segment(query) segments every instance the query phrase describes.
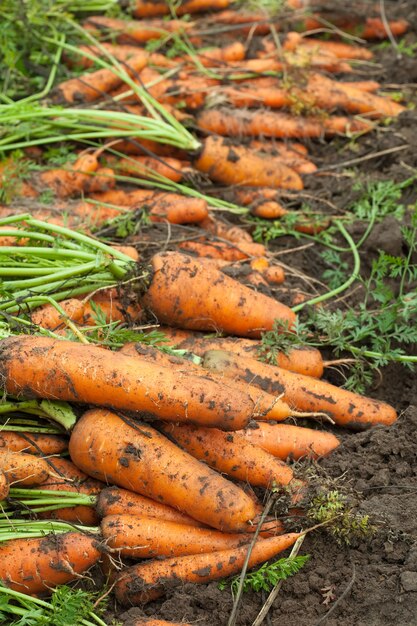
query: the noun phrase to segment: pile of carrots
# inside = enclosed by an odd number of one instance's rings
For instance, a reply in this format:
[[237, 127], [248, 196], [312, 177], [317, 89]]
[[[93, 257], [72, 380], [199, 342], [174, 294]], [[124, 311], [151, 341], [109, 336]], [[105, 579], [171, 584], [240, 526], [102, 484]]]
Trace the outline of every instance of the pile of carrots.
[[[260, 361], [262, 335], [279, 322], [291, 332], [297, 320], [293, 309], [271, 296], [271, 289], [285, 281], [285, 272], [247, 230], [218, 219], [205, 195], [185, 195], [179, 184], [202, 179], [220, 185], [220, 195], [256, 216], [271, 220], [293, 215], [295, 230], [315, 234], [329, 225], [327, 217], [307, 218], [282, 206], [282, 189], [297, 193], [317, 169], [302, 139], [371, 132], [379, 120], [397, 116], [406, 108], [386, 95], [378, 95], [378, 82], [354, 80], [356, 68], [372, 60], [370, 48], [308, 35], [330, 17], [312, 2], [288, 1], [294, 12], [281, 22], [235, 8], [230, 1], [183, 0], [170, 20], [167, 2], [136, 0], [131, 21], [92, 15], [82, 26], [100, 42], [64, 56], [68, 68], [85, 68], [86, 72], [54, 87], [51, 99], [68, 107], [105, 103], [124, 111], [147, 115], [142, 102], [111, 70], [97, 69], [92, 58], [111, 53], [135, 81], [180, 121], [191, 126], [201, 139], [201, 150], [192, 154], [154, 141], [119, 139], [94, 149], [78, 149], [76, 161], [19, 179], [12, 157], [0, 162], [0, 181], [17, 179], [12, 199], [0, 209], [1, 219], [21, 212], [21, 199], [34, 203], [33, 217], [89, 233], [109, 221], [144, 207], [150, 224], [188, 225], [192, 236], [150, 256], [133, 235], [123, 252], [132, 257], [132, 269], [139, 265], [146, 279], [127, 304], [120, 289], [108, 287], [83, 297], [68, 297], [28, 312], [22, 303], [22, 317], [36, 334], [15, 334], [0, 340], [0, 377], [7, 397], [18, 401], [19, 411], [0, 414], [0, 508], [17, 534], [10, 539], [0, 518], [0, 583], [31, 596], [76, 579], [98, 563], [110, 578], [117, 600], [125, 606], [150, 603], [183, 582], [204, 583], [240, 572], [250, 548], [249, 568], [271, 559], [294, 544], [304, 532], [287, 532], [284, 520], [270, 515], [262, 520], [262, 504], [252, 488], [277, 489], [300, 514], [310, 488], [295, 475], [289, 461], [328, 455], [340, 445], [334, 426], [357, 430], [396, 422], [395, 408], [320, 380], [328, 365], [317, 348], [299, 347], [277, 355], [276, 366]], [[158, 325], [165, 338], [154, 345], [131, 341], [112, 353], [99, 343], [69, 338], [68, 327], [81, 331], [96, 324], [97, 306], [108, 324], [136, 325], [147, 320]], [[378, 18], [356, 21], [334, 20], [335, 26], [368, 41], [387, 35]], [[52, 424], [31, 402], [51, 401], [59, 412], [68, 402], [77, 416], [67, 430]], [[25, 237], [11, 234], [5, 221], [0, 244], [9, 254], [31, 245]], [[186, 52], [163, 55], [180, 33], [187, 43]], [[40, 536], [26, 524], [28, 510], [43, 524]], [[216, 48], [207, 34], [221, 27], [225, 45]], [[26, 157], [43, 165], [43, 150], [32, 147]], [[406, 21], [389, 22], [392, 33], [406, 32]], [[151, 184], [161, 180], [176, 183], [175, 191]], [[53, 205], [41, 204], [45, 190], [53, 195]], [[312, 428], [293, 424], [298, 420], [312, 419]], [[21, 419], [27, 402], [32, 421]], [[230, 270], [245, 269], [242, 282]], [[159, 48], [144, 47], [150, 40], [161, 41]], [[309, 4], [309, 18], [301, 11]], [[179, 19], [190, 12], [192, 20]]]

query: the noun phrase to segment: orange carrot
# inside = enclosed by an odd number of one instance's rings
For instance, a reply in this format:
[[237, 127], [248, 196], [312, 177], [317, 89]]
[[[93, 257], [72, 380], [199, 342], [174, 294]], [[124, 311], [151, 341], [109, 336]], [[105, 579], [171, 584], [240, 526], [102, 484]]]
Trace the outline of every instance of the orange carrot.
[[327, 382], [262, 363], [248, 357], [237, 356], [230, 352], [212, 351], [206, 354], [203, 365], [216, 372], [222, 372], [227, 375], [253, 384], [272, 394], [282, 394], [282, 399], [292, 406], [302, 411], [321, 411], [326, 413], [339, 425], [354, 429], [365, 429], [377, 424], [391, 425], [398, 418], [395, 409], [386, 403], [359, 395], [350, 391], [335, 386]]
[[50, 471], [48, 465], [44, 459], [36, 457], [34, 455], [21, 452], [16, 452], [2, 449], [0, 452], [0, 470], [5, 476], [9, 484], [19, 484], [19, 486], [39, 485], [46, 481], [50, 475]]
[[109, 487], [102, 490], [98, 496], [96, 508], [97, 514], [102, 518], [113, 515], [119, 515], [127, 513], [136, 517], [143, 517], [173, 522], [184, 525], [201, 527], [202, 524], [188, 515], [177, 510], [161, 502], [155, 501], [147, 497], [131, 491], [117, 487]]
[[52, 169], [41, 172], [39, 176], [40, 186], [51, 188], [58, 197], [65, 197], [76, 194], [80, 194], [84, 189], [84, 185], [93, 173], [98, 169], [99, 165], [98, 159], [95, 154], [86, 153], [81, 155], [74, 163], [69, 164], [68, 168]]
[[130, 626], [191, 626], [191, 624], [183, 622], [179, 623], [177, 622], [173, 622], [160, 619], [151, 619], [139, 618], [132, 622]]
[[264, 422], [259, 422], [256, 428], [249, 428], [238, 432], [238, 436], [246, 439], [247, 441], [260, 447], [275, 457], [282, 460], [292, 459], [297, 460], [304, 457], [311, 457], [315, 458], [328, 455], [341, 444], [336, 436], [329, 432], [317, 430], [285, 424], [272, 424]]
[[[203, 357], [208, 350], [223, 350], [232, 352], [239, 356], [248, 356], [256, 359], [260, 353], [268, 350], [261, 350], [261, 341], [232, 337], [206, 337], [201, 333], [176, 329], [165, 326], [159, 328], [168, 340], [168, 344]], [[285, 353], [278, 351], [274, 354], [277, 365], [282, 368], [302, 374], [319, 378], [323, 375], [324, 366], [321, 354], [318, 349], [308, 346], [295, 346]]]
[[[230, 0], [183, 0], [175, 5], [175, 13], [178, 15], [183, 15], [189, 13], [195, 13], [225, 9], [230, 5]], [[170, 7], [166, 2], [151, 0], [134, 0], [132, 12], [135, 17], [151, 17], [170, 14]]]
[[[227, 184], [240, 184], [252, 186], [265, 186], [289, 189], [303, 189], [303, 184], [297, 173], [281, 163], [275, 162], [271, 165], [270, 160], [254, 153], [243, 146], [232, 145], [220, 137], [207, 137], [204, 142], [202, 151], [194, 163], [196, 169], [208, 174], [213, 180]], [[213, 115], [219, 111], [210, 110], [201, 113], [198, 119], [200, 128], [216, 131], [207, 124], [207, 114], [211, 120]]]
[[226, 533], [208, 528], [200, 528], [161, 519], [156, 522], [155, 518], [125, 514], [106, 516], [101, 523], [101, 531], [106, 543], [111, 549], [116, 550], [123, 556], [135, 559], [146, 559], [158, 557], [165, 557], [180, 556], [210, 552], [214, 550], [223, 550], [241, 546], [251, 542], [251, 535], [243, 533]]
[[[72, 78], [57, 85], [51, 95], [53, 101], [57, 103], [64, 103], [69, 104], [91, 102], [98, 100], [104, 97], [113, 89], [122, 84], [123, 79], [111, 69], [105, 68]], [[124, 67], [130, 74], [142, 70], [147, 63], [147, 53], [140, 50], [139, 49], [137, 55], [130, 57], [128, 63], [124, 63]]]
[[115, 172], [113, 169], [106, 167], [99, 167], [94, 174], [94, 175], [86, 177], [82, 185], [82, 191], [86, 194], [98, 192], [103, 192], [107, 191], [116, 187], [116, 183]]
[[[37, 397], [58, 399], [112, 407], [119, 410], [140, 411], [146, 417], [177, 421], [197, 421], [204, 425], [233, 430], [245, 427], [254, 413], [254, 404], [249, 395], [232, 389], [226, 384], [194, 375], [178, 373], [168, 368], [145, 362], [146, 366], [139, 369], [138, 357], [134, 358], [117, 353], [110, 354], [107, 350], [97, 346], [36, 336], [21, 335], [1, 340], [0, 345], [2, 360], [0, 368], [7, 392], [18, 396], [24, 394]], [[20, 367], [21, 359], [25, 360], [25, 368]]]
[[101, 59], [107, 60], [101, 49], [102, 48], [113, 57], [120, 62], [123, 67], [127, 69], [132, 69], [129, 63], [129, 59], [142, 56], [144, 60], [144, 68], [150, 56], [146, 51], [135, 46], [113, 44], [105, 42], [100, 42], [100, 48], [91, 45], [78, 46], [77, 53], [72, 56], [63, 55], [65, 63], [72, 68], [74, 67], [87, 69], [93, 67], [96, 62], [82, 53], [87, 53]]
[[[145, 603], [156, 599], [161, 596], [174, 585], [186, 583], [204, 583], [224, 578], [236, 573], [242, 569], [247, 555], [248, 545], [238, 548], [211, 552], [206, 554], [169, 558], [162, 561], [154, 561], [138, 564], [123, 570], [116, 579], [115, 590], [117, 600], [124, 605], [133, 605]], [[299, 537], [300, 533], [290, 533], [257, 541], [250, 555], [248, 564], [249, 568], [271, 559], [284, 550], [292, 546]]]
[[265, 247], [261, 244], [244, 242], [234, 244], [223, 242], [203, 242], [191, 240], [182, 242], [178, 244], [178, 248], [187, 252], [194, 254], [199, 257], [205, 257], [218, 259], [222, 259], [226, 261], [236, 261], [265, 255], [266, 251]]
[[174, 507], [196, 519], [215, 528], [232, 532], [244, 530], [247, 522], [254, 518], [256, 509], [254, 502], [240, 489], [178, 448], [154, 429], [146, 425], [135, 422], [128, 423], [113, 413], [99, 408], [85, 413], [75, 426], [70, 441], [69, 448], [71, 457], [78, 467], [95, 477], [110, 481], [115, 484], [147, 496]]
[[190, 22], [185, 22], [181, 20], [172, 20], [168, 21], [162, 20], [154, 20], [147, 22], [143, 20], [124, 20], [102, 16], [93, 16], [88, 18], [84, 23], [85, 26], [92, 27], [100, 32], [102, 31], [106, 32], [110, 31], [117, 41], [122, 44], [142, 44], [152, 39], [159, 39], [164, 35], [190, 29], [194, 25]]
[[18, 539], [5, 542], [0, 544], [0, 581], [8, 588], [31, 595], [47, 592], [56, 587], [76, 579], [84, 572], [98, 562], [100, 555], [98, 542], [93, 536], [78, 532], [71, 532], [59, 534], [49, 534], [42, 538]]
[[240, 242], [254, 243], [251, 235], [241, 227], [234, 225], [232, 226], [210, 215], [200, 222], [199, 226], [205, 230], [222, 239], [225, 239], [233, 243], [242, 243]]
[[[261, 110], [252, 112], [240, 111], [233, 111], [222, 109], [212, 109], [201, 112], [197, 118], [198, 127], [202, 130], [228, 136], [252, 136], [263, 135], [267, 137], [290, 138], [317, 137], [358, 132], [365, 132], [372, 129], [372, 123], [340, 116], [331, 116], [321, 119], [314, 117], [294, 117], [287, 114]], [[252, 185], [265, 185], [259, 182]], [[267, 182], [266, 186], [274, 186]]]
[[140, 302], [153, 312], [160, 322], [196, 330], [221, 330], [230, 334], [258, 338], [263, 331], [272, 329], [275, 319], [286, 321], [290, 328], [295, 320], [295, 314], [283, 304], [258, 292], [254, 292], [216, 269], [205, 267], [189, 257], [176, 253], [162, 253], [153, 257], [152, 263], [154, 272], [150, 286]]
[[159, 427], [172, 440], [194, 457], [206, 463], [214, 469], [231, 477], [248, 483], [254, 486], [269, 488], [273, 485], [280, 486], [289, 484], [293, 478], [293, 473], [290, 467], [279, 461], [256, 445], [247, 445], [241, 436], [214, 429], [176, 424], [160, 423]]
[[163, 159], [158, 159], [146, 156], [135, 156], [127, 158], [119, 158], [108, 156], [106, 159], [107, 163], [113, 168], [116, 173], [120, 173], [129, 176], [133, 176], [139, 178], [151, 178], [155, 174], [163, 176], [175, 182], [181, 182], [184, 172], [188, 164], [184, 164], [177, 159], [166, 157]]
[[372, 51], [362, 46], [355, 46], [337, 41], [327, 41], [303, 36], [296, 32], [289, 32], [286, 36], [284, 43], [282, 44], [283, 50], [290, 51], [301, 48], [327, 52], [341, 59], [370, 60], [374, 56]]
[[282, 142], [275, 141], [259, 140], [255, 139], [250, 141], [249, 146], [257, 151], [278, 156], [281, 159], [290, 167], [300, 174], [305, 174], [312, 173], [317, 170], [316, 165], [305, 157], [307, 153], [301, 150], [299, 144], [295, 147], [289, 146]]
[[28, 432], [7, 431], [7, 426], [0, 430], [0, 450], [6, 449], [13, 452], [23, 452], [31, 454], [37, 454], [48, 455], [59, 454], [67, 449], [68, 440], [63, 436], [52, 434], [44, 434]]
[[7, 497], [9, 493], [9, 483], [7, 479], [5, 474], [1, 471], [0, 474], [0, 502], [6, 498], [8, 498]]

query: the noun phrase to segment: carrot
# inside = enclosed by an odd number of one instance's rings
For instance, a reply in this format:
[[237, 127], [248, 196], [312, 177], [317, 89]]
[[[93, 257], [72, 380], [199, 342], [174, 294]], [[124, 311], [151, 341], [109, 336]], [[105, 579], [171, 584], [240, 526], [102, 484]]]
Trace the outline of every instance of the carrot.
[[127, 139], [118, 141], [114, 146], [117, 151], [126, 154], [132, 154], [139, 155], [148, 154], [149, 152], [159, 156], [166, 156], [176, 158], [181, 160], [187, 158], [187, 154], [186, 152], [168, 144], [162, 144], [149, 140], [144, 139]]
[[249, 142], [249, 146], [257, 151], [278, 156], [284, 162], [290, 167], [300, 174], [305, 174], [312, 173], [317, 170], [316, 164], [306, 158], [306, 153], [301, 151], [299, 147], [293, 148], [282, 142], [253, 139]]
[[[177, 367], [177, 370], [185, 373], [188, 372], [197, 376], [203, 375], [207, 378], [224, 384], [228, 384], [228, 380], [216, 375], [211, 372], [207, 372], [199, 366], [186, 359], [168, 354], [149, 345], [137, 343], [127, 343], [119, 352], [125, 354], [142, 358], [146, 361], [168, 367]], [[287, 404], [283, 402], [278, 398], [264, 392], [260, 393], [259, 389], [248, 384], [234, 381], [234, 388], [249, 396], [252, 400], [255, 408], [253, 416], [256, 419], [264, 419], [280, 421], [284, 420], [292, 415], [297, 416], [297, 412], [293, 412]], [[306, 413], [302, 417], [309, 417]]]
[[187, 256], [172, 252], [155, 255], [152, 262], [154, 272], [150, 285], [141, 300], [142, 304], [153, 312], [161, 323], [165, 323], [195, 330], [221, 330], [230, 334], [258, 338], [263, 331], [272, 329], [275, 319], [286, 321], [290, 328], [295, 320], [295, 315], [289, 308], [275, 300], [258, 292], [254, 292], [216, 269], [205, 267]]
[[205, 462], [214, 469], [231, 477], [248, 483], [254, 486], [269, 488], [273, 485], [288, 485], [293, 478], [293, 473], [290, 467], [279, 461], [256, 445], [247, 445], [248, 442], [238, 435], [226, 433], [217, 429], [210, 429], [186, 425], [161, 423], [159, 427], [178, 445], [199, 460]]
[[96, 58], [107, 60], [107, 57], [103, 53], [102, 48], [118, 61], [120, 61], [122, 66], [128, 69], [132, 69], [129, 63], [129, 59], [142, 56], [144, 60], [144, 68], [150, 56], [146, 51], [135, 46], [113, 44], [105, 42], [100, 42], [100, 48], [92, 45], [77, 46], [77, 54], [71, 56], [63, 54], [65, 63], [70, 67], [89, 69], [95, 65], [95, 61], [84, 54], [94, 55]]
[[40, 187], [47, 187], [53, 190], [58, 197], [67, 197], [72, 195], [79, 194], [84, 190], [84, 186], [86, 182], [90, 177], [99, 167], [99, 163], [96, 154], [81, 154], [78, 159], [73, 163], [68, 165], [67, 169], [63, 168], [46, 170], [39, 174]]
[[[119, 410], [140, 411], [144, 417], [178, 421], [196, 420], [205, 425], [233, 430], [245, 427], [254, 413], [254, 405], [248, 394], [238, 391], [234, 392], [229, 386], [214, 380], [210, 382], [203, 377], [178, 373], [168, 368], [144, 362], [144, 367], [139, 369], [139, 360], [122, 354], [111, 353], [100, 347], [36, 336], [21, 335], [4, 339], [0, 342], [1, 362], [1, 372], [7, 392], [15, 396], [24, 394], [36, 397], [59, 399], [111, 407]], [[26, 368], [20, 367], [23, 360]]]
[[[238, 356], [248, 356], [256, 359], [261, 352], [262, 342], [254, 340], [232, 337], [206, 337], [201, 333], [170, 328], [162, 325], [159, 329], [168, 339], [168, 345], [173, 345], [180, 349], [186, 350], [202, 357], [208, 350], [223, 350], [232, 352]], [[323, 375], [324, 366], [323, 359], [319, 350], [309, 346], [295, 346], [285, 353], [277, 351], [275, 355], [277, 366], [295, 372], [319, 378]]]
[[121, 173], [128, 176], [133, 176], [139, 178], [151, 178], [155, 174], [163, 176], [175, 182], [180, 182], [182, 178], [187, 165], [177, 159], [166, 157], [162, 160], [146, 156], [123, 158], [118, 158], [109, 156], [105, 158], [107, 162], [113, 168], [116, 173]]
[[6, 449], [13, 452], [24, 452], [32, 454], [37, 454], [48, 455], [59, 454], [67, 449], [68, 440], [63, 436], [51, 434], [43, 434], [32, 432], [25, 432], [7, 431], [7, 425], [0, 430], [0, 450]]
[[325, 456], [329, 454], [340, 445], [340, 441], [336, 436], [329, 432], [317, 430], [285, 424], [272, 424], [264, 422], [259, 422], [256, 428], [249, 428], [238, 432], [238, 436], [243, 438], [266, 451], [270, 454], [279, 459], [284, 460], [291, 459], [296, 460], [306, 457], [315, 458]]
[[[177, 15], [181, 15], [189, 13], [195, 13], [225, 9], [230, 5], [230, 0], [183, 0], [175, 5], [175, 12]], [[133, 4], [132, 12], [135, 17], [151, 17], [170, 14], [170, 6], [165, 2], [150, 0], [135, 0]]]
[[19, 483], [19, 485], [36, 485], [41, 484], [47, 480], [50, 474], [49, 467], [44, 459], [35, 457], [34, 455], [2, 449], [0, 452], [0, 470], [5, 476], [9, 484]]
[[86, 412], [75, 426], [70, 441], [69, 448], [71, 457], [78, 467], [95, 477], [106, 480], [174, 507], [200, 521], [220, 530], [235, 531], [245, 530], [245, 524], [255, 516], [256, 508], [254, 502], [240, 489], [178, 448], [154, 429], [144, 424], [137, 423], [130, 425], [113, 413], [100, 409]]
[[381, 84], [375, 81], [368, 80], [370, 81], [339, 81], [339, 85], [346, 86], [351, 86], [366, 92], [372, 92], [376, 91], [381, 88]]
[[0, 474], [0, 502], [5, 499], [6, 499], [9, 493], [9, 483], [5, 474], [1, 471]]
[[[243, 146], [230, 145], [227, 141], [219, 137], [209, 137], [204, 140], [202, 152], [194, 162], [194, 166], [200, 171], [207, 173], [214, 181], [229, 184], [240, 184], [252, 186], [265, 186], [289, 189], [303, 189], [303, 184], [298, 174], [286, 166], [275, 161], [271, 167], [268, 159], [254, 153]], [[216, 130], [208, 128], [207, 116], [219, 112], [210, 110], [201, 113], [198, 119], [199, 127], [206, 130]]]
[[326, 41], [303, 36], [299, 33], [295, 32], [288, 32], [282, 46], [283, 50], [288, 51], [303, 48], [322, 52], [323, 51], [342, 59], [369, 60], [374, 56], [372, 51], [362, 46], [355, 46], [337, 41]]
[[[103, 68], [62, 82], [55, 87], [51, 95], [52, 100], [56, 103], [64, 103], [69, 104], [91, 102], [101, 99], [113, 89], [122, 84], [123, 79], [111, 69], [107, 68]], [[139, 49], [137, 55], [130, 57], [128, 62], [123, 65], [130, 75], [143, 69], [147, 63], [147, 53], [140, 50]]]
[[107, 545], [111, 548], [118, 551], [122, 556], [134, 559], [146, 559], [158, 557], [167, 557], [197, 554], [238, 547], [250, 542], [252, 535], [243, 533], [226, 533], [208, 528], [200, 528], [161, 519], [157, 521], [153, 518], [142, 517], [126, 514], [106, 516], [101, 523], [101, 531]]
[[98, 192], [103, 192], [107, 191], [116, 187], [116, 182], [115, 171], [108, 167], [99, 167], [94, 174], [94, 175], [86, 177], [82, 185], [82, 191], [87, 194]]
[[[138, 564], [124, 570], [116, 577], [115, 590], [116, 598], [122, 605], [135, 605], [149, 602], [158, 598], [174, 586], [186, 583], [204, 583], [225, 578], [240, 571], [244, 564], [247, 555], [248, 545], [243, 547], [213, 552], [206, 554], [169, 558], [162, 561], [154, 561]], [[300, 533], [289, 533], [284, 535], [258, 540], [252, 550], [248, 564], [249, 568], [271, 559], [279, 553], [293, 545], [300, 536]]]
[[191, 624], [183, 622], [179, 623], [177, 622], [173, 622], [160, 619], [151, 619], [139, 618], [132, 622], [130, 626], [191, 626]]
[[31, 595], [47, 592], [59, 585], [75, 580], [84, 572], [98, 562], [100, 554], [98, 541], [92, 536], [78, 532], [71, 532], [58, 534], [49, 534], [42, 538], [18, 539], [0, 544], [0, 579], [3, 585], [11, 589]]
[[244, 242], [234, 244], [223, 242], [203, 242], [191, 240], [178, 243], [178, 249], [194, 254], [198, 257], [205, 257], [224, 260], [229, 262], [247, 259], [251, 257], [256, 257], [263, 256], [266, 252], [265, 246], [261, 244]]
[[[202, 130], [228, 136], [252, 136], [263, 135], [267, 137], [289, 138], [306, 137], [316, 137], [357, 132], [365, 132], [372, 129], [372, 123], [340, 116], [330, 116], [322, 119], [315, 117], [294, 117], [287, 114], [268, 111], [255, 111], [251, 112], [237, 111], [231, 111], [223, 109], [212, 109], [201, 112], [197, 118], [198, 127]], [[277, 186], [269, 183], [252, 182], [253, 185]]]
[[191, 517], [167, 505], [131, 491], [117, 487], [108, 487], [100, 491], [98, 496], [96, 508], [98, 515], [102, 518], [113, 515], [118, 515], [127, 513], [136, 517], [157, 518], [155, 519], [173, 522], [184, 525], [201, 527], [203, 525]]
[[[367, 17], [364, 25], [356, 26], [355, 31], [361, 38], [369, 40], [376, 39], [386, 39], [388, 36], [387, 28], [380, 18], [375, 18]], [[396, 37], [403, 35], [409, 28], [409, 23], [405, 19], [401, 20], [388, 20], [388, 28], [391, 34]]]
[[134, 20], [124, 20], [102, 16], [91, 16], [85, 21], [84, 25], [98, 30], [106, 32], [110, 31], [117, 41], [122, 44], [142, 44], [152, 39], [158, 39], [167, 34], [179, 32], [190, 29], [193, 25], [191, 22], [185, 22], [181, 20], [154, 20], [147, 22], [143, 20], [138, 21]]
[[395, 409], [386, 403], [359, 395], [350, 391], [335, 386], [327, 382], [262, 363], [248, 357], [237, 357], [231, 352], [211, 351], [206, 354], [203, 365], [214, 371], [223, 373], [239, 380], [244, 380], [261, 388], [269, 393], [281, 394], [284, 401], [302, 411], [321, 411], [326, 413], [339, 425], [354, 429], [364, 429], [379, 424], [390, 425], [398, 418]]
[[205, 219], [200, 222], [199, 226], [205, 230], [218, 237], [234, 243], [240, 243], [242, 242], [253, 243], [252, 236], [246, 231], [240, 227], [235, 225], [232, 226], [221, 221], [209, 214]]

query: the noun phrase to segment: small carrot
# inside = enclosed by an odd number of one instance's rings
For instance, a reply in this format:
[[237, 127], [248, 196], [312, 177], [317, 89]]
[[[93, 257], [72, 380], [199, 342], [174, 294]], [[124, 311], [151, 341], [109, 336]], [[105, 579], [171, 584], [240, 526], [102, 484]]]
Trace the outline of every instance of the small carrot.
[[201, 528], [190, 526], [176, 522], [142, 516], [138, 517], [130, 514], [108, 515], [102, 521], [100, 526], [103, 537], [110, 549], [116, 550], [124, 557], [135, 559], [146, 559], [158, 557], [169, 557], [203, 553], [243, 546], [251, 541], [251, 535], [243, 533], [226, 533], [208, 528]]
[[272, 424], [264, 422], [259, 422], [256, 428], [249, 428], [238, 432], [238, 436], [243, 438], [261, 448], [277, 458], [283, 460], [291, 459], [296, 460], [306, 457], [315, 458], [328, 455], [341, 444], [336, 436], [329, 432], [317, 430], [285, 424]]
[[[248, 546], [220, 551], [213, 551], [207, 554], [168, 558], [162, 561], [154, 561], [138, 564], [124, 570], [117, 576], [115, 584], [115, 592], [117, 600], [124, 605], [135, 605], [149, 602], [158, 598], [173, 586], [186, 583], [205, 583], [227, 577], [240, 571], [243, 566], [247, 556]], [[271, 559], [284, 550], [292, 546], [299, 537], [300, 533], [290, 533], [257, 541], [252, 550], [248, 563], [249, 568]]]
[[264, 454], [265, 450], [256, 445], [245, 445], [249, 443], [239, 435], [226, 433], [217, 429], [208, 429], [200, 427], [176, 424], [160, 423], [159, 428], [180, 446], [197, 459], [205, 462], [214, 469], [231, 477], [248, 483], [254, 486], [269, 488], [274, 485], [279, 486], [289, 484], [293, 478], [293, 473], [290, 467], [274, 458], [268, 453]]
[[260, 337], [261, 332], [272, 329], [275, 319], [285, 320], [291, 328], [295, 320], [295, 314], [283, 304], [258, 292], [253, 291], [215, 269], [205, 267], [185, 255], [174, 253], [163, 253], [153, 257], [153, 276], [150, 285], [141, 300], [142, 304], [154, 313], [160, 322], [196, 330], [220, 330], [240, 336]]
[[252, 237], [249, 233], [239, 226], [227, 224], [219, 219], [212, 216], [213, 215], [208, 215], [208, 217], [201, 221], [199, 225], [203, 229], [220, 238], [235, 243], [247, 242], [248, 243], [253, 243]]
[[[204, 142], [202, 151], [194, 163], [196, 169], [208, 174], [211, 179], [226, 184], [237, 184], [253, 186], [265, 186], [289, 189], [303, 189], [303, 184], [298, 174], [283, 164], [275, 163], [271, 166], [268, 159], [247, 149], [243, 146], [231, 145], [221, 137], [207, 137]], [[198, 119], [199, 127], [205, 130], [217, 131], [212, 128], [208, 128], [207, 119], [211, 119], [219, 112], [210, 110], [201, 113]]]
[[205, 354], [203, 365], [216, 372], [222, 372], [226, 375], [258, 386], [269, 393], [281, 394], [284, 401], [302, 411], [321, 411], [326, 413], [339, 425], [354, 429], [362, 430], [378, 424], [391, 425], [398, 418], [395, 409], [386, 403], [359, 395], [350, 391], [335, 386], [327, 382], [282, 369], [278, 367], [259, 362], [249, 357], [236, 356], [232, 353], [211, 351]]
[[6, 449], [13, 452], [23, 452], [31, 454], [53, 455], [61, 453], [67, 449], [68, 441], [66, 437], [60, 435], [50, 434], [43, 434], [32, 432], [24, 432], [8, 431], [7, 427], [0, 429], [0, 451]]
[[256, 508], [254, 502], [240, 489], [180, 449], [151, 427], [137, 422], [131, 425], [113, 413], [99, 408], [85, 413], [75, 426], [70, 441], [69, 448], [71, 457], [77, 466], [91, 475], [165, 503], [212, 527], [233, 532], [243, 530], [247, 522], [255, 517]]
[[0, 470], [5, 476], [9, 484], [30, 485], [37, 485], [41, 484], [47, 480], [50, 474], [49, 468], [45, 460], [22, 452], [14, 452], [2, 449], [0, 452]]
[[181, 182], [185, 169], [187, 165], [177, 159], [166, 157], [159, 159], [153, 157], [143, 156], [124, 158], [119, 158], [108, 156], [106, 159], [107, 164], [111, 166], [116, 173], [121, 173], [128, 176], [133, 176], [139, 178], [152, 178], [153, 175], [160, 175], [175, 182]]
[[[254, 136], [263, 135], [267, 137], [290, 138], [317, 137], [358, 132], [367, 132], [373, 127], [370, 122], [339, 116], [331, 116], [321, 119], [314, 117], [294, 117], [290, 115], [273, 111], [257, 111], [249, 112], [220, 109], [212, 109], [201, 112], [197, 118], [198, 127], [202, 130], [228, 136]], [[261, 186], [266, 183], [256, 183]], [[265, 186], [274, 186], [269, 184]]]
[[99, 544], [95, 537], [79, 532], [69, 532], [58, 534], [49, 534], [41, 538], [17, 539], [0, 544], [0, 581], [8, 588], [31, 595], [47, 592], [56, 587], [76, 579], [84, 572], [97, 563], [100, 557]]
[[[35, 397], [50, 398], [107, 406], [120, 410], [139, 411], [147, 418], [180, 421], [196, 420], [205, 425], [233, 430], [245, 427], [250, 420], [254, 411], [254, 404], [248, 394], [232, 389], [226, 384], [188, 373], [182, 374], [168, 368], [146, 362], [138, 372], [139, 359], [108, 351], [100, 347], [45, 337], [21, 335], [0, 341], [1, 364], [0, 369], [6, 390], [13, 395], [29, 394]], [[20, 365], [23, 358], [25, 362], [25, 369]]]

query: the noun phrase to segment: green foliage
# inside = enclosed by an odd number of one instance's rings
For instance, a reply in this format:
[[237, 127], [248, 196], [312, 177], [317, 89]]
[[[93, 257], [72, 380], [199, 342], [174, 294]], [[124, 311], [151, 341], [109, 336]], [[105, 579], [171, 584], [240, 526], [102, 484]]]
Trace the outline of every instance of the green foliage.
[[[5, 162], [4, 169], [0, 169], [0, 203], [9, 204], [15, 196], [21, 182], [27, 175], [31, 167], [30, 161], [26, 158], [25, 158], [21, 150], [16, 150], [11, 153]], [[2, 166], [1, 161], [0, 166]]]
[[[294, 575], [306, 564], [311, 555], [305, 555], [303, 556], [290, 557], [280, 559], [272, 563], [266, 562], [260, 568], [253, 572], [246, 575], [243, 585], [243, 591], [246, 592], [252, 590], [257, 592], [262, 590], [268, 592], [277, 585], [279, 581], [284, 580]], [[240, 575], [236, 575], [229, 582], [225, 581], [221, 581], [218, 586], [223, 591], [229, 583], [234, 596], [239, 588]]]
[[352, 188], [362, 192], [362, 196], [348, 208], [356, 219], [365, 220], [371, 220], [375, 215], [378, 221], [382, 221], [388, 214], [400, 220], [404, 217], [405, 207], [399, 202], [401, 198], [403, 190], [413, 184], [416, 178], [414, 176], [399, 183], [396, 183], [390, 180], [376, 181], [370, 183], [364, 187], [360, 182]]
[[346, 496], [337, 490], [325, 490], [317, 495], [312, 501], [311, 506], [308, 512], [308, 516], [316, 522], [322, 524], [326, 524], [326, 528], [335, 538], [338, 543], [342, 545], [350, 545], [354, 539], [364, 539], [369, 538], [375, 533], [375, 527], [372, 526], [368, 515], [362, 515], [353, 511], [353, 509], [348, 503]]
[[321, 257], [324, 262], [331, 266], [322, 273], [322, 278], [330, 290], [335, 289], [344, 283], [348, 279], [349, 264], [345, 261], [343, 261], [339, 252], [331, 249], [326, 249], [321, 253]]
[[[406, 38], [401, 39], [396, 41], [395, 53], [412, 58], [416, 57], [417, 51], [417, 43], [412, 43], [408, 42]], [[387, 49], [391, 49], [394, 47], [390, 41], [384, 41], [377, 45], [377, 48], [381, 50]]]
[[146, 206], [133, 211], [125, 212], [114, 218], [108, 220], [101, 224], [99, 228], [92, 228], [93, 232], [103, 237], [110, 237], [120, 239], [124, 239], [129, 236], [135, 235], [139, 233], [145, 225], [151, 224], [149, 213], [146, 209]]

